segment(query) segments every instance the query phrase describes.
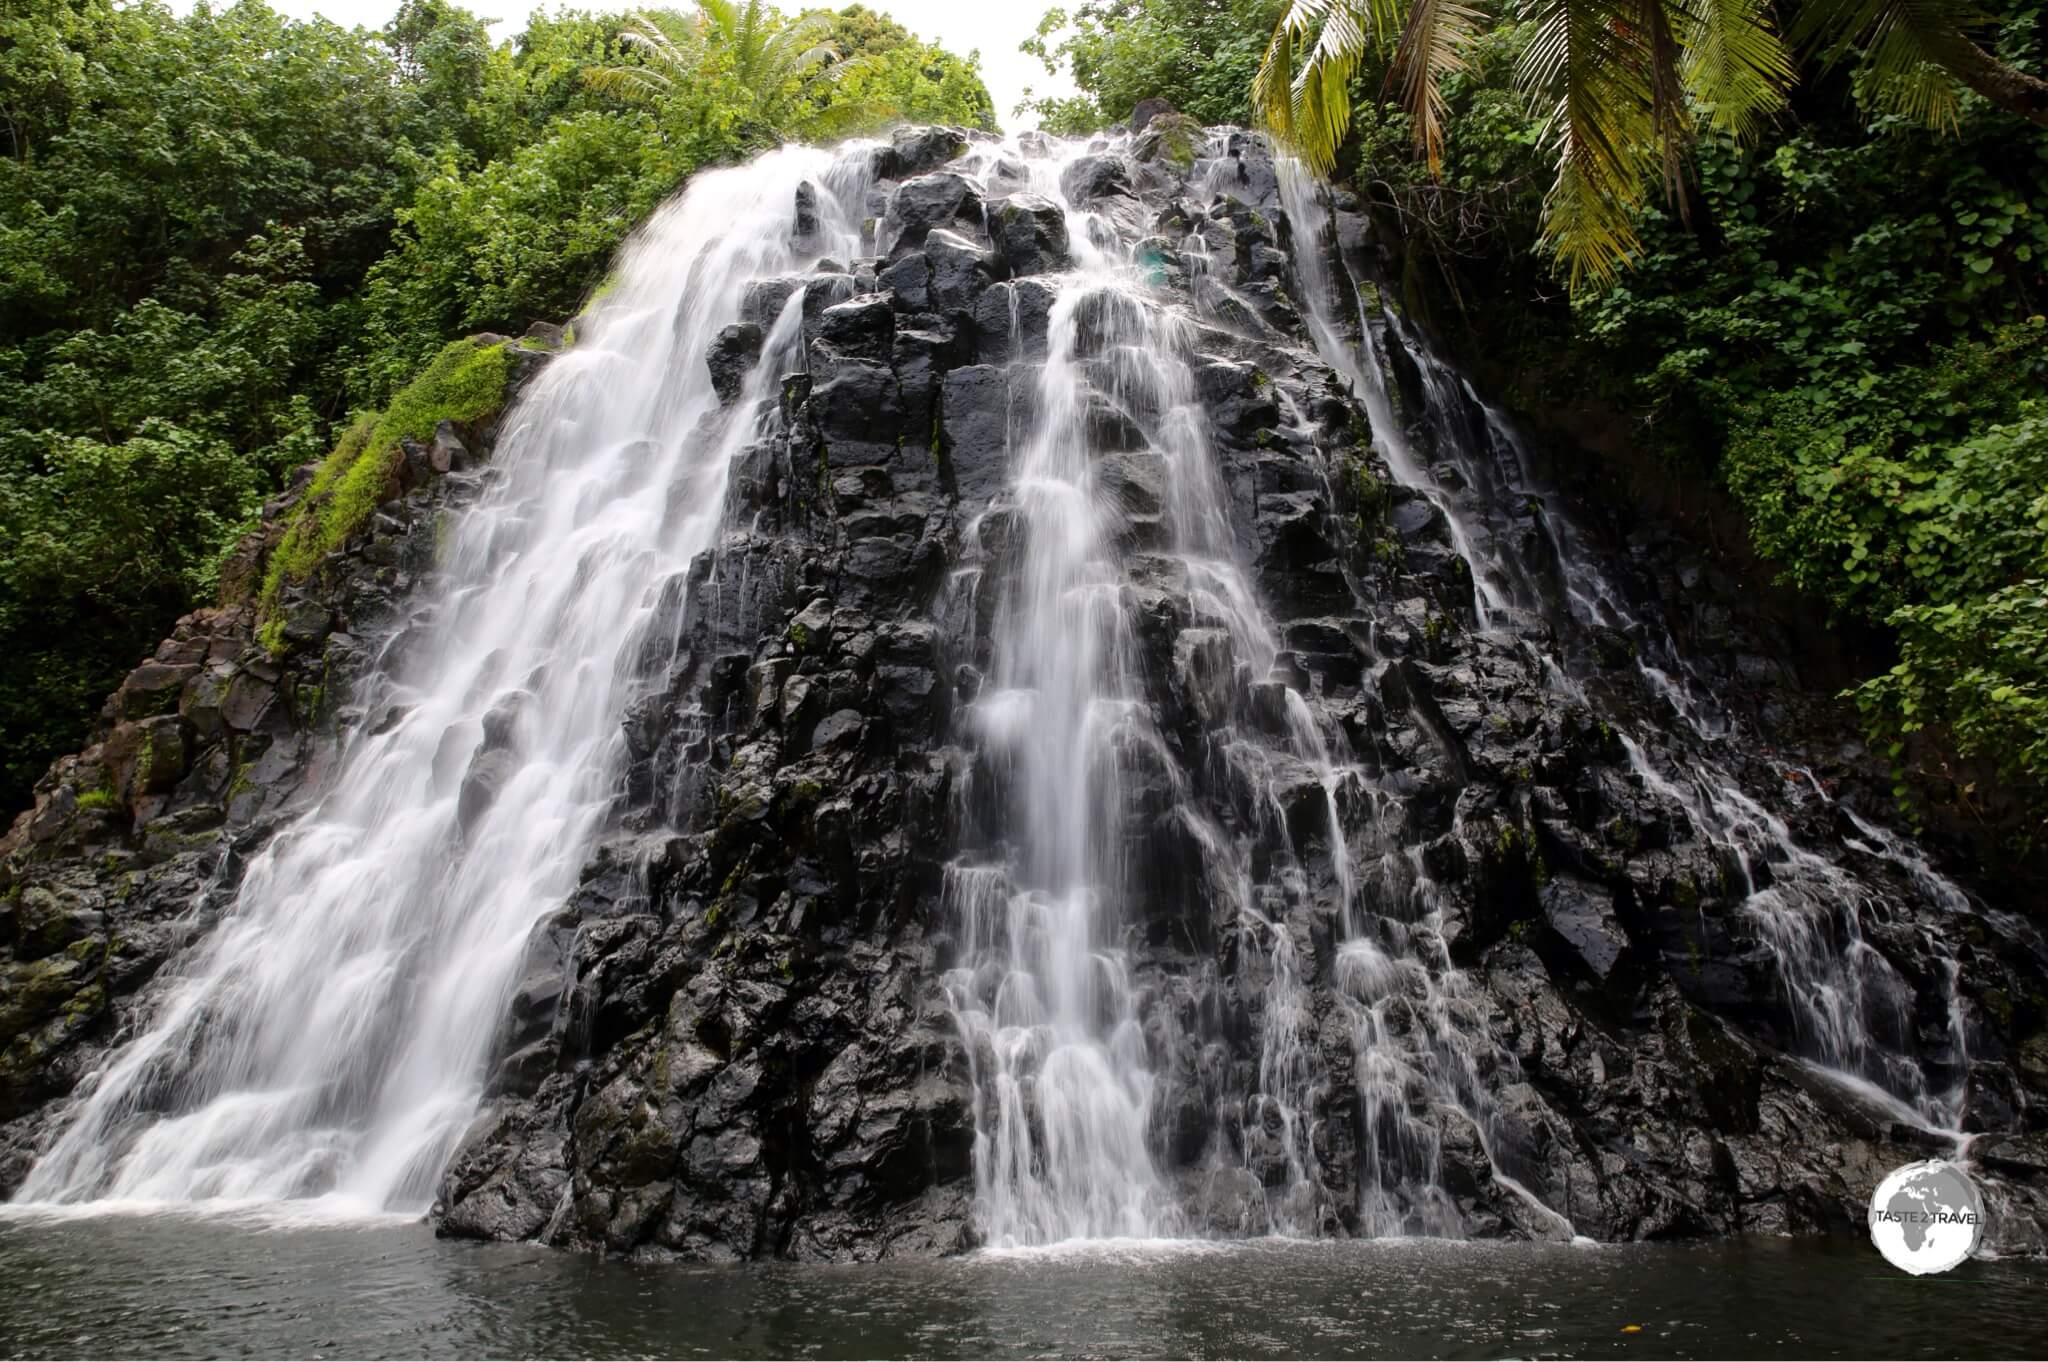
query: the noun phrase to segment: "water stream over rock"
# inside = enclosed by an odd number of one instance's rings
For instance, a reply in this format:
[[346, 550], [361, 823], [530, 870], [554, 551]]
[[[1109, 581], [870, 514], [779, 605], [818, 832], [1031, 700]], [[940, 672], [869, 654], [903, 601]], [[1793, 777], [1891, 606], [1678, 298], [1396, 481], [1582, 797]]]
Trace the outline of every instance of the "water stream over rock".
[[1530, 446], [1381, 301], [1362, 215], [1274, 162], [1258, 137], [1174, 123], [1076, 143], [918, 128], [832, 152], [790, 148], [697, 180], [635, 238], [610, 292], [518, 401], [431, 578], [386, 620], [315, 801], [291, 818], [250, 823], [196, 762], [171, 805], [203, 831], [122, 882], [56, 835], [9, 854], [29, 890], [87, 895], [112, 932], [182, 893], [221, 922], [154, 981], [124, 975], [106, 1020], [62, 1032], [64, 1084], [8, 1113], [0, 1157], [32, 1150], [21, 1200], [284, 1201], [419, 1210], [449, 1233], [688, 1257], [870, 1258], [1089, 1239], [1248, 1235], [1640, 1238], [1839, 1226], [1888, 1167], [1969, 1135], [2009, 1180], [2004, 1244], [2040, 1243], [2033, 1174], [2048, 1065], [2024, 992], [2045, 968], [2037, 935], [1984, 907], [1840, 786], [1854, 764], [1786, 708], [1720, 702], [1738, 690], [1797, 697], [1797, 677], [1673, 540], [1614, 535], [1546, 486]]
[[[473, 1113], [534, 925], [566, 900], [616, 794], [625, 753], [618, 718], [647, 677], [649, 630], [662, 597], [712, 538], [734, 450], [751, 434], [748, 405], [725, 417], [702, 356], [718, 330], [737, 317], [745, 284], [793, 262], [783, 226], [796, 185], [832, 167], [829, 154], [786, 149], [743, 168], [706, 175], [646, 227], [621, 262], [619, 288], [585, 320], [576, 350], [548, 367], [509, 419], [490, 470], [491, 485], [454, 525], [439, 582], [392, 638], [328, 793], [252, 858], [221, 927], [172, 976], [147, 1027], [115, 1055], [20, 1191], [26, 1201], [260, 1201], [332, 1196], [344, 1207], [423, 1210]], [[746, 383], [751, 397], [770, 391], [795, 329], [778, 318]], [[826, 194], [828, 244], [857, 244], [845, 210]]]

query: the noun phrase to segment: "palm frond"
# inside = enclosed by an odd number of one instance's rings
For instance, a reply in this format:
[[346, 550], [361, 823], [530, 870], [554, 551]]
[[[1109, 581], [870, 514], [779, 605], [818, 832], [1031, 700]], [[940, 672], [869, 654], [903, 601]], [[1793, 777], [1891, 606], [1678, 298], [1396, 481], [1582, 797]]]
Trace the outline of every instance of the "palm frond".
[[791, 75], [803, 75], [819, 67], [836, 61], [839, 55], [837, 49], [830, 44], [822, 43], [808, 49], [793, 52], [788, 62]]
[[696, 67], [696, 55], [687, 51], [645, 11], [631, 16], [618, 34], [621, 46], [641, 53], [644, 59], [638, 63], [583, 68], [583, 79], [592, 89], [634, 102], [654, 102], [674, 92], [677, 81]]
[[1945, 67], [1926, 57], [1923, 45], [1895, 33], [1869, 50], [1859, 74], [1859, 89], [1870, 106], [1902, 115], [1929, 128], [1953, 132], [1959, 129], [1961, 84]]
[[1465, 68], [1464, 56], [1483, 18], [1480, 12], [1459, 0], [1414, 0], [1401, 33], [1389, 79], [1399, 81], [1402, 103], [1413, 119], [1416, 148], [1425, 156], [1432, 176], [1441, 175], [1444, 119], [1448, 111], [1441, 83], [1447, 75]]
[[1678, 26], [1683, 52], [1683, 83], [1710, 127], [1748, 141], [1760, 132], [1764, 119], [1781, 108], [1796, 74], [1790, 50], [1778, 32], [1766, 8], [1755, 0], [1688, 0]]
[[688, 52], [650, 13], [642, 12], [632, 16], [618, 36], [622, 45], [643, 50], [657, 63], [680, 72], [695, 65], [695, 54]]
[[698, 20], [700, 27], [717, 34], [723, 41], [733, 42], [745, 24], [744, 11], [756, 6], [736, 4], [731, 0], [698, 0]]
[[1293, 67], [1294, 35], [1291, 10], [1277, 25], [1264, 53], [1254, 79], [1251, 101], [1254, 121], [1269, 130], [1276, 139], [1291, 146], [1293, 141], [1291, 87]]
[[1275, 28], [1254, 84], [1254, 110], [1261, 124], [1317, 173], [1328, 174], [1349, 127], [1352, 112], [1347, 85], [1367, 51], [1369, 26], [1374, 41], [1387, 46], [1402, 29], [1408, 0], [1294, 0]]
[[1536, 33], [1517, 72], [1524, 87], [1553, 105], [1543, 133], [1558, 157], [1557, 178], [1545, 202], [1543, 239], [1565, 267], [1573, 290], [1613, 278], [1639, 245], [1633, 219], [1646, 200], [1646, 184], [1665, 159], [1650, 65], [1653, 46], [1639, 27], [1640, 0], [1543, 0]]
[[1901, 113], [1932, 127], [1953, 127], [1959, 114], [1960, 84], [1954, 73], [1985, 59], [1966, 31], [1985, 22], [1984, 15], [1966, 0], [1820, 0], [1802, 7], [1789, 35], [1795, 46], [1811, 53], [1825, 70], [1853, 55], [1859, 55], [1864, 93], [1880, 107]]
[[583, 68], [582, 77], [589, 87], [601, 93], [636, 103], [658, 101], [673, 90], [674, 82], [660, 73], [641, 66], [591, 66]]

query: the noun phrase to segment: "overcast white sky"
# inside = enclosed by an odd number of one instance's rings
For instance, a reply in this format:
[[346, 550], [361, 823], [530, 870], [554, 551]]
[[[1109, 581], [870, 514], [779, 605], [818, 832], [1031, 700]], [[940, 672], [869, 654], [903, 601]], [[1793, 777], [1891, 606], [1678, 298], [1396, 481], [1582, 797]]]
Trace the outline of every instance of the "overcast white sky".
[[[1037, 60], [1018, 51], [1018, 44], [1032, 34], [1049, 0], [864, 0], [870, 8], [890, 15], [914, 33], [962, 55], [979, 49], [983, 76], [996, 103], [999, 118], [1007, 130], [1016, 131], [1035, 124], [1035, 119], [1020, 119], [1012, 113], [1026, 86], [1039, 94], [1072, 92], [1066, 77], [1051, 78]], [[340, 24], [380, 27], [396, 12], [399, 0], [268, 0], [275, 10], [300, 19], [318, 14]], [[472, 11], [499, 21], [492, 30], [502, 40], [517, 33], [536, 4], [529, 0], [461, 0]], [[587, 0], [578, 7], [604, 11], [619, 11], [641, 7], [647, 0]], [[838, 9], [850, 0], [782, 0], [784, 12], [826, 5]], [[675, 8], [687, 11], [693, 7], [690, 0], [666, 0]]]

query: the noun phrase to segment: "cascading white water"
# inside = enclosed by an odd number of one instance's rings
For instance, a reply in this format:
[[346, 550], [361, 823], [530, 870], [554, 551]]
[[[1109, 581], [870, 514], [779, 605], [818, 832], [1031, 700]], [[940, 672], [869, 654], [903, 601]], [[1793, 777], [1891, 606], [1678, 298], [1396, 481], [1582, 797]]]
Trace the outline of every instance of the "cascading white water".
[[[1121, 291], [1127, 260], [1093, 246], [1090, 214], [1067, 210], [1076, 267], [1048, 318], [1048, 357], [1033, 381], [1012, 367], [1011, 383], [1030, 382], [1029, 424], [1013, 448], [1011, 490], [1023, 544], [995, 624], [994, 670], [970, 718], [980, 741], [1006, 771], [1012, 817], [1005, 864], [956, 864], [949, 873], [949, 899], [964, 928], [964, 950], [947, 986], [976, 1066], [985, 1112], [979, 1123], [975, 1163], [981, 1232], [996, 1247], [1159, 1233], [1169, 1214], [1145, 1136], [1153, 1084], [1128, 971], [1117, 941], [1121, 795], [1115, 748], [1143, 724], [1120, 570], [1096, 487], [1086, 368], [1101, 352], [1083, 330], [1130, 314]], [[1031, 161], [1033, 188], [1062, 199], [1057, 172], [1078, 151], [1063, 147], [1064, 156]]]
[[[1129, 226], [1068, 206], [1076, 258], [1049, 316], [1047, 363], [1028, 377], [1030, 423], [1015, 442], [1012, 496], [1023, 542], [996, 622], [995, 671], [971, 718], [978, 742], [1005, 772], [1015, 812], [1005, 862], [956, 865], [948, 894], [965, 929], [964, 952], [948, 983], [984, 1096], [976, 1161], [982, 1232], [995, 1245], [1051, 1243], [1065, 1238], [1170, 1234], [1180, 1227], [1147, 1143], [1156, 1088], [1120, 937], [1126, 763], [1139, 763], [1171, 783], [1175, 802], [1203, 850], [1212, 889], [1237, 904], [1246, 939], [1264, 953], [1263, 1028], [1256, 1092], [1244, 1095], [1243, 1125], [1275, 1132], [1285, 1170], [1267, 1224], [1308, 1233], [1322, 1226], [1312, 1191], [1319, 1183], [1309, 1128], [1324, 1080], [1313, 1058], [1307, 972], [1283, 913], [1266, 914], [1251, 872], [1251, 843], [1258, 835], [1286, 842], [1286, 817], [1274, 792], [1282, 778], [1300, 772], [1322, 789], [1340, 898], [1351, 899], [1351, 876], [1338, 805], [1355, 774], [1337, 764], [1310, 708], [1283, 680], [1284, 746], [1228, 741], [1223, 757], [1260, 797], [1253, 831], [1231, 834], [1197, 810], [1150, 714], [1131, 645], [1129, 596], [1133, 559], [1163, 560], [1191, 618], [1182, 645], [1227, 722], [1249, 682], [1273, 678], [1280, 649], [1237, 552], [1192, 368], [1196, 338], [1188, 319], [1150, 288], [1158, 267]], [[1059, 199], [1058, 169], [1086, 148], [1065, 144], [1033, 167], [1034, 189]], [[1280, 899], [1299, 907], [1309, 892], [1292, 870]], [[1194, 235], [1180, 246], [1197, 267], [1204, 247]]]
[[[1520, 1183], [1498, 1156], [1502, 1121], [1491, 1090], [1512, 1079], [1518, 1066], [1488, 1035], [1473, 983], [1451, 960], [1438, 887], [1401, 833], [1403, 798], [1392, 790], [1361, 790], [1376, 837], [1357, 889], [1346, 886], [1334, 982], [1336, 999], [1350, 1019], [1362, 1133], [1358, 1223], [1368, 1235], [1454, 1237], [1468, 1232], [1464, 1217], [1442, 1185], [1442, 1144], [1447, 1128], [1463, 1125], [1492, 1165], [1495, 1180], [1527, 1209], [1525, 1231], [1570, 1238], [1573, 1226]], [[1336, 294], [1320, 244], [1329, 216], [1317, 186], [1297, 165], [1282, 159], [1275, 168], [1297, 243], [1294, 262], [1306, 326], [1318, 354], [1338, 373], [1367, 411], [1374, 444], [1399, 482], [1417, 491], [1443, 514], [1454, 548], [1473, 569], [1473, 609], [1482, 626], [1518, 605], [1519, 564], [1485, 560], [1455, 501], [1434, 483], [1405, 434], [1367, 330], [1360, 348], [1349, 344], [1330, 311]], [[1291, 696], [1303, 715], [1296, 728], [1314, 735], [1305, 702]]]
[[[1336, 323], [1321, 242], [1331, 215], [1319, 188], [1296, 170], [1281, 175], [1282, 192], [1302, 243], [1298, 258], [1311, 332], [1323, 356], [1348, 376], [1373, 416], [1375, 438], [1395, 476], [1442, 511], [1454, 545], [1473, 570], [1475, 616], [1482, 629], [1510, 624], [1516, 611], [1540, 621], [1547, 611], [1533, 572], [1517, 557], [1515, 535], [1489, 532], [1483, 507], [1540, 503], [1557, 559], [1562, 606], [1578, 627], [1618, 629], [1642, 643], [1635, 661], [1647, 691], [1667, 701], [1694, 742], [1682, 749], [1658, 743], [1675, 769], [1667, 775], [1649, 755], [1650, 744], [1625, 730], [1620, 739], [1638, 780], [1679, 810], [1704, 842], [1722, 849], [1735, 867], [1741, 906], [1772, 953], [1802, 1050], [1822, 1066], [1877, 1089], [1911, 1118], [1936, 1129], [1951, 1130], [1961, 1117], [1961, 1084], [1936, 1085], [1911, 1046], [1911, 988], [1888, 959], [1869, 942], [1867, 928], [1893, 912], [1884, 894], [1842, 861], [1800, 845], [1783, 819], [1750, 796], [1713, 754], [1729, 736], [1728, 722], [1695, 682], [1662, 625], [1637, 616], [1605, 575], [1566, 511], [1530, 472], [1528, 452], [1507, 421], [1389, 316], [1381, 320], [1390, 343], [1401, 344], [1420, 371], [1427, 409], [1418, 414], [1438, 435], [1438, 456], [1455, 466], [1462, 491], [1447, 490], [1413, 450], [1390, 400], [1378, 329], [1361, 304], [1355, 344]], [[1933, 904], [1948, 912], [1970, 912], [1967, 897], [1915, 853], [1902, 855], [1894, 838], [1870, 834]], [[1950, 1066], [1959, 1076], [1967, 1059], [1953, 956], [1941, 943], [1929, 942], [1930, 953], [1948, 964]], [[1547, 651], [1545, 673], [1560, 694], [1583, 705], [1587, 699], [1540, 628], [1524, 636]]]
[[[486, 1064], [535, 923], [564, 902], [613, 801], [621, 768], [620, 716], [645, 676], [643, 646], [667, 654], [674, 640], [646, 638], [664, 587], [714, 541], [730, 459], [751, 437], [756, 401], [795, 355], [800, 296], [787, 305], [742, 400], [723, 412], [703, 358], [710, 340], [738, 317], [748, 281], [797, 268], [817, 253], [855, 251], [867, 159], [789, 147], [738, 168], [707, 173], [657, 214], [622, 254], [617, 286], [509, 412], [484, 493], [455, 523], [439, 574], [322, 798], [254, 857], [218, 927], [168, 982], [146, 1027], [88, 1081], [58, 1140], [26, 1178], [19, 1200], [190, 1203], [320, 1199], [329, 1210], [419, 1210], [482, 1098]], [[795, 191], [807, 178], [818, 188], [822, 236], [792, 244]]]
[[[1016, 565], [995, 621], [994, 673], [972, 709], [971, 731], [1008, 786], [1012, 825], [1006, 843], [953, 866], [947, 895], [965, 940], [948, 985], [980, 1092], [976, 1161], [980, 1228], [994, 1245], [1171, 1233], [1179, 1226], [1147, 1141], [1156, 1090], [1121, 935], [1126, 761], [1161, 772], [1202, 855], [1209, 892], [1236, 906], [1242, 940], [1258, 961], [1260, 1036], [1255, 1090], [1223, 1101], [1226, 1136], [1266, 1188], [1265, 1228], [1314, 1234], [1332, 1223], [1313, 1133], [1329, 1082], [1319, 1055], [1301, 927], [1317, 906], [1285, 804], [1314, 789], [1325, 811], [1307, 834], [1324, 842], [1343, 938], [1334, 974], [1354, 1034], [1364, 1139], [1360, 1222], [1371, 1234], [1460, 1234], [1465, 1223], [1441, 1184], [1441, 1126], [1462, 1120], [1490, 1152], [1500, 1123], [1480, 1070], [1513, 1071], [1487, 1038], [1470, 985], [1450, 961], [1434, 885], [1397, 834], [1399, 801], [1332, 756], [1329, 722], [1289, 664], [1240, 558], [1192, 370], [1197, 338], [1191, 319], [1149, 288], [1157, 266], [1130, 226], [1067, 207], [1077, 267], [1058, 284], [1043, 367], [1010, 369], [1030, 393], [1012, 451]], [[1133, 576], [1161, 560], [1189, 615], [1174, 658], [1184, 686], [1207, 697], [1228, 787], [1253, 793], [1228, 827], [1186, 796], [1185, 777], [1153, 727], [1132, 650], [1127, 596]], [[1343, 810], [1369, 803], [1388, 823], [1363, 893]], [[1199, 226], [1177, 245], [1200, 298], [1228, 293], [1206, 278], [1207, 248]], [[1208, 202], [1230, 193], [1219, 143], [1188, 174]], [[1533, 1232], [1570, 1234], [1570, 1228], [1499, 1168], [1498, 1181], [1531, 1206]], [[1058, 199], [1057, 169], [1083, 149], [1069, 145], [1033, 167], [1033, 188]], [[1248, 711], [1254, 686], [1278, 701], [1263, 728]], [[1380, 392], [1377, 428], [1396, 432]]]

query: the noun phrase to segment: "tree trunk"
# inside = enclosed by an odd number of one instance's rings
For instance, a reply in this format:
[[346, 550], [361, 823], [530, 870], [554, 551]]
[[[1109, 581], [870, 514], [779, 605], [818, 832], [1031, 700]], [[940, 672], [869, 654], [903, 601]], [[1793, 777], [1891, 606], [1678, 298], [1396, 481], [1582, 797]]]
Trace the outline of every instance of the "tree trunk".
[[2048, 82], [2000, 61], [1961, 33], [1955, 33], [1949, 51], [1944, 52], [1944, 66], [1961, 82], [1999, 108], [2018, 115], [2038, 124], [2048, 125]]

